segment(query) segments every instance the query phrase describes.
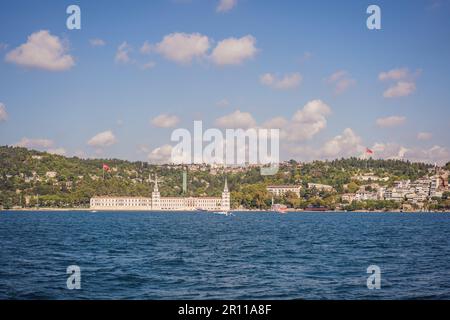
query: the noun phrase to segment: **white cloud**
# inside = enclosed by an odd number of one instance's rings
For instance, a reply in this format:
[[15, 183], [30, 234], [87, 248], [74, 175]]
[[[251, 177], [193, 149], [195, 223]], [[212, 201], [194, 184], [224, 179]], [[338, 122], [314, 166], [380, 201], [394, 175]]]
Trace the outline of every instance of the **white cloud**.
[[0, 101], [0, 122], [2, 121], [6, 121], [8, 119], [8, 115], [6, 110], [6, 106], [2, 103]]
[[246, 129], [256, 127], [256, 122], [250, 113], [246, 112], [241, 112], [240, 110], [236, 110], [236, 111], [228, 115], [216, 119], [215, 123], [218, 127], [227, 129], [238, 128]]
[[217, 12], [227, 12], [234, 8], [237, 4], [237, 0], [220, 0], [216, 9]]
[[46, 139], [32, 139], [25, 137], [24, 137], [18, 143], [14, 144], [19, 147], [30, 148], [48, 148], [52, 147], [54, 143], [52, 140]]
[[110, 146], [116, 143], [117, 141], [115, 136], [112, 131], [108, 130], [97, 134], [88, 141], [87, 144], [93, 147], [98, 147], [98, 148]]
[[277, 78], [277, 76], [270, 73], [266, 73], [260, 77], [260, 81], [263, 85], [271, 87], [275, 89], [279, 89], [284, 90], [297, 88], [300, 84], [302, 80], [302, 76], [298, 73], [294, 73], [283, 75], [285, 76], [281, 78]]
[[210, 47], [210, 42], [207, 36], [202, 35], [198, 33], [187, 34], [185, 33], [172, 33], [164, 37], [162, 41], [155, 45], [155, 51], [157, 52], [167, 59], [182, 64], [188, 64], [195, 58], [200, 58], [205, 56]]
[[387, 98], [402, 97], [407, 96], [411, 94], [416, 90], [416, 86], [414, 82], [410, 82], [400, 81], [393, 86], [387, 89], [383, 94], [384, 97]]
[[430, 140], [432, 137], [432, 133], [428, 132], [419, 132], [417, 135], [417, 139], [420, 140]]
[[380, 127], [394, 127], [399, 126], [404, 124], [406, 120], [406, 117], [402, 116], [388, 116], [390, 117], [380, 118], [376, 120], [376, 124]]
[[179, 123], [180, 119], [176, 116], [175, 115], [161, 114], [151, 120], [151, 124], [157, 127], [163, 128], [167, 128], [174, 127]]
[[163, 146], [156, 148], [149, 153], [148, 156], [148, 160], [152, 163], [158, 164], [162, 164], [171, 163], [171, 159], [172, 147], [171, 145], [163, 145]]
[[378, 77], [380, 81], [397, 81], [392, 85], [383, 93], [384, 98], [389, 98], [402, 97], [407, 96], [415, 92], [416, 88], [415, 80], [420, 74], [422, 70], [417, 70], [413, 75], [408, 68], [398, 68], [385, 72], [381, 72]]
[[289, 121], [284, 118], [280, 116], [267, 120], [269, 121], [264, 122], [262, 126], [263, 128], [272, 129], [280, 129], [285, 128], [289, 125]]
[[106, 44], [107, 43], [103, 40], [98, 38], [93, 38], [95, 39], [90, 39], [89, 41], [91, 46], [96, 47], [105, 46]]
[[212, 53], [211, 58], [214, 63], [218, 65], [237, 65], [241, 64], [246, 60], [251, 58], [255, 56], [258, 50], [255, 46], [256, 40], [252, 35], [248, 35], [238, 39], [236, 38], [231, 38], [225, 39], [219, 42], [215, 48]]
[[130, 62], [131, 62], [130, 56], [129, 55], [132, 49], [128, 44], [127, 42], [123, 42], [118, 48], [116, 53], [115, 58], [116, 63], [121, 63], [126, 64]]
[[51, 154], [58, 155], [66, 155], [66, 150], [63, 148], [50, 148], [52, 149], [48, 149], [47, 152]]
[[321, 156], [329, 158], [346, 157], [354, 156], [362, 151], [362, 139], [358, 136], [355, 133], [351, 128], [346, 128], [341, 135], [338, 135], [326, 142], [321, 151]]
[[377, 143], [371, 148], [374, 152], [374, 156], [377, 158], [389, 159], [408, 160], [416, 162], [435, 163], [442, 165], [449, 161], [450, 156], [450, 152], [448, 148], [436, 145], [430, 148], [424, 148], [412, 147], [408, 148], [404, 146], [394, 143]]
[[405, 79], [410, 77], [410, 73], [408, 68], [396, 68], [398, 69], [393, 69], [389, 71], [385, 72], [381, 72], [378, 77], [380, 81], [393, 80], [400, 80]]
[[331, 114], [331, 110], [327, 104], [320, 100], [314, 100], [309, 102], [301, 109], [296, 112], [293, 117], [291, 122], [284, 131], [287, 133], [285, 135], [288, 140], [293, 141], [298, 141], [302, 140], [311, 139], [315, 135], [327, 127], [327, 121], [326, 117]]
[[364, 152], [365, 148], [362, 144], [362, 139], [350, 128], [346, 128], [341, 134], [336, 136], [325, 142], [323, 146], [316, 148], [307, 145], [303, 145], [286, 146], [289, 153], [297, 156], [301, 156], [304, 160], [329, 159], [334, 159], [344, 157], [360, 156]]
[[36, 68], [51, 71], [62, 71], [70, 69], [75, 63], [73, 57], [67, 53], [67, 49], [57, 36], [53, 36], [46, 30], [42, 30], [29, 35], [27, 42], [7, 53], [6, 58], [6, 62], [14, 63], [25, 67]]
[[352, 86], [356, 84], [356, 80], [352, 79], [348, 72], [344, 70], [341, 70], [334, 73], [327, 78], [326, 81], [334, 86], [334, 90], [336, 94], [340, 94], [346, 91]]

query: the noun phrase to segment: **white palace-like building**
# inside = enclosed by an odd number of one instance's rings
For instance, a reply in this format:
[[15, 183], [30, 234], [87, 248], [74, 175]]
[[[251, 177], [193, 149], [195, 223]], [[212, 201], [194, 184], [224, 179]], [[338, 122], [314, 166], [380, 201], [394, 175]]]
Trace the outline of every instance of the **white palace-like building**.
[[222, 197], [161, 197], [158, 187], [158, 182], [156, 177], [154, 188], [150, 198], [148, 197], [111, 197], [107, 196], [103, 197], [94, 197], [90, 199], [90, 210], [109, 210], [144, 211], [191, 211], [196, 210], [219, 211], [230, 211], [230, 195], [226, 179], [223, 192], [222, 193]]

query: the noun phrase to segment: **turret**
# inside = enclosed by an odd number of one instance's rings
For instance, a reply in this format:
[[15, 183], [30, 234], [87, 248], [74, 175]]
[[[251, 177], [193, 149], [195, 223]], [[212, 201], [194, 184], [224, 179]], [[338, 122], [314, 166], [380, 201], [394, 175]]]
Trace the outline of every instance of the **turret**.
[[222, 199], [221, 206], [221, 210], [225, 211], [229, 211], [230, 209], [230, 194], [228, 189], [227, 178], [225, 178], [225, 182], [224, 189], [222, 193]]
[[151, 201], [152, 203], [152, 210], [161, 210], [160, 195], [158, 187], [158, 179], [156, 173], [155, 175], [155, 182], [154, 189], [152, 193], [152, 197]]

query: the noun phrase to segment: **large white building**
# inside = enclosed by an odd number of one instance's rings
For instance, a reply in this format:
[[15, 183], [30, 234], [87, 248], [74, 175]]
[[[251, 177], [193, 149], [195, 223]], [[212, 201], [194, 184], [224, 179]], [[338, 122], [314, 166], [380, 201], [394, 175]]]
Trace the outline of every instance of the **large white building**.
[[275, 196], [282, 196], [288, 192], [291, 192], [297, 195], [297, 197], [300, 197], [301, 186], [299, 185], [270, 185], [268, 186], [267, 187], [267, 191], [271, 193]]
[[227, 186], [227, 182], [225, 179], [225, 185], [222, 193], [222, 197], [161, 197], [159, 192], [157, 178], [155, 180], [154, 189], [150, 197], [94, 197], [90, 199], [90, 208], [93, 210], [109, 210], [142, 211], [191, 211], [196, 210], [219, 211], [230, 211], [230, 193]]

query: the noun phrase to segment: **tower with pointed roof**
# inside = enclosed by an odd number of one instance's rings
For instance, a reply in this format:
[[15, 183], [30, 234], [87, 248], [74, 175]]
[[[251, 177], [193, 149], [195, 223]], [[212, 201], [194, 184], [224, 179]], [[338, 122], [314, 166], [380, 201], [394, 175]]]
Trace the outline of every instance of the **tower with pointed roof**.
[[158, 187], [158, 179], [156, 173], [155, 175], [155, 179], [154, 190], [153, 190], [151, 198], [152, 210], [161, 210], [161, 202], [160, 193]]
[[224, 189], [222, 193], [221, 210], [225, 211], [229, 211], [231, 206], [230, 205], [230, 194], [228, 189], [227, 178], [225, 178], [225, 182]]

